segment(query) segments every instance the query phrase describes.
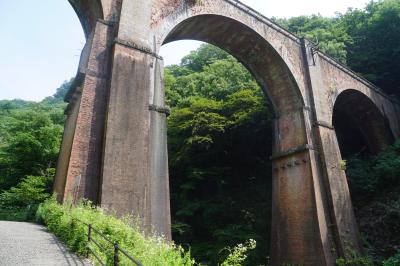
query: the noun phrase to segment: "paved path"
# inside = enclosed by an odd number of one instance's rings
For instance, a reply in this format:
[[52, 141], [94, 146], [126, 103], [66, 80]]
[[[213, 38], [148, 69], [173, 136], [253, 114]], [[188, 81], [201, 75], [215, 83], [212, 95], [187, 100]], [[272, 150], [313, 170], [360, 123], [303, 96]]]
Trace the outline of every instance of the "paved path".
[[86, 266], [93, 265], [85, 259], [80, 258], [74, 254], [68, 251], [65, 245], [60, 242], [53, 234], [49, 233], [45, 227], [32, 223], [12, 222], [0, 221], [0, 265], [3, 266], [31, 265], [40, 266]]

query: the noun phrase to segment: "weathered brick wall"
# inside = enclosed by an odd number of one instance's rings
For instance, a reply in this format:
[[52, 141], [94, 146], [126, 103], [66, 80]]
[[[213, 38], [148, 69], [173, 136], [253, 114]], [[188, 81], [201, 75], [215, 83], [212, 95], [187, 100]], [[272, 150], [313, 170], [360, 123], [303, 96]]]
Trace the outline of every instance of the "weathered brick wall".
[[[66, 112], [67, 118], [64, 129], [62, 143], [58, 160], [57, 167], [56, 175], [54, 181], [53, 191], [57, 194], [57, 201], [63, 201], [64, 193], [65, 189], [70, 158], [76, 125], [79, 112], [80, 100], [80, 93], [76, 93], [76, 97], [71, 101]], [[76, 90], [79, 91], [79, 88]]]
[[[110, 57], [113, 29], [111, 26], [98, 21], [94, 34], [86, 69], [82, 86], [81, 99], [79, 103], [79, 113], [77, 119], [68, 170], [64, 196], [64, 198], [86, 198], [98, 203], [101, 175], [103, 140], [108, 90], [108, 82], [110, 62]], [[80, 176], [80, 183], [76, 180]]]

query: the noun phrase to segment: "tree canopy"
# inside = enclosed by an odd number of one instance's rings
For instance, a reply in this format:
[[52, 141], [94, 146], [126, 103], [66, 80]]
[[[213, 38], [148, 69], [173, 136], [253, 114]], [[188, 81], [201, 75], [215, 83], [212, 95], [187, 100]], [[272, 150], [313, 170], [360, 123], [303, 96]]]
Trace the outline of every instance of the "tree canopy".
[[53, 97], [49, 97], [38, 103], [19, 100], [0, 100], [0, 190], [7, 189], [18, 184], [25, 176], [32, 175], [40, 176], [49, 168], [55, 167], [61, 142], [61, 138], [65, 119], [64, 112], [65, 103], [63, 102], [62, 97], [56, 93]]

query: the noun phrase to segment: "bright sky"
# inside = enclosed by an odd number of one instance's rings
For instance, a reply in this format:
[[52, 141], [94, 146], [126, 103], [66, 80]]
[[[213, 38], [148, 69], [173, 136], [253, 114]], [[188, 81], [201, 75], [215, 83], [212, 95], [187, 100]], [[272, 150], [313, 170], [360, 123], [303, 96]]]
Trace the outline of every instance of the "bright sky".
[[[76, 74], [80, 52], [85, 42], [83, 32], [78, 19], [67, 0], [42, 0], [38, 1], [26, 0], [0, 0], [0, 34], [1, 38], [0, 47], [0, 99], [12, 99], [16, 98], [28, 100], [41, 100], [47, 96], [52, 95], [64, 80], [68, 80]], [[334, 16], [336, 12], [344, 13], [348, 7], [363, 8], [369, 0], [274, 0], [241, 0], [246, 4], [268, 17], [289, 17], [301, 15], [320, 14], [324, 16]], [[199, 42], [189, 41], [179, 41], [162, 47], [161, 54], [164, 58], [166, 65], [179, 63], [182, 57], [199, 46]]]

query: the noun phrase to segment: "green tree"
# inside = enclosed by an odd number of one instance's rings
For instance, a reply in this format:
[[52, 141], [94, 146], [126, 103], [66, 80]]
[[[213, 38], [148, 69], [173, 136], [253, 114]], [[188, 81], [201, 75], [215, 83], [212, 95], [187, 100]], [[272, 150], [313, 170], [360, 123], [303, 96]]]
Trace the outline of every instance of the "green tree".
[[204, 66], [208, 66], [217, 61], [222, 59], [226, 59], [229, 55], [229, 54], [218, 48], [212, 45], [203, 44], [197, 50], [193, 51], [182, 59], [181, 64], [178, 68], [188, 69], [194, 72], [198, 72], [202, 71]]
[[360, 73], [365, 77], [385, 90], [386, 92], [400, 96], [400, 67], [398, 63], [400, 59], [400, 1], [396, 0], [383, 0], [385, 1], [370, 2], [364, 10], [351, 10], [341, 17], [342, 23], [349, 35], [352, 36], [353, 42], [348, 45], [348, 64], [354, 70]]
[[19, 111], [12, 114], [7, 121], [7, 133], [5, 133], [2, 140], [3, 144], [0, 148], [0, 185], [4, 190], [15, 185], [26, 175], [40, 175], [42, 171], [50, 167], [55, 167], [55, 165], [58, 155], [63, 127], [58, 124], [54, 124], [48, 112], [28, 110], [26, 111]]
[[7, 189], [17, 185], [27, 175], [35, 176], [41, 175], [48, 167], [55, 167], [58, 155], [63, 127], [65, 119], [64, 112], [65, 104], [60, 100], [56, 100], [47, 98], [40, 102], [32, 102], [20, 100], [0, 101], [0, 190]]
[[[400, 183], [399, 179], [400, 171], [400, 142], [399, 140], [385, 151], [376, 156], [361, 155], [357, 154], [348, 158], [347, 174], [350, 190], [361, 232], [363, 233], [367, 251], [378, 261], [396, 254], [400, 241], [400, 235], [393, 232], [399, 232], [400, 228], [399, 222], [400, 212]], [[397, 261], [397, 257], [387, 261]]]
[[46, 199], [50, 197], [53, 178], [54, 177], [55, 169], [50, 169], [42, 176], [28, 176], [22, 179], [22, 181], [16, 186], [0, 194], [0, 208], [23, 208], [27, 206], [32, 205], [38, 204], [42, 202]]
[[178, 106], [189, 98], [195, 96], [200, 96], [208, 99], [219, 100], [223, 100], [230, 94], [237, 91], [245, 89], [255, 89], [260, 96], [261, 94], [257, 84], [249, 72], [230, 55], [216, 47], [211, 45], [203, 45], [197, 50], [190, 53], [190, 59], [182, 59], [181, 66], [176, 66], [167, 67], [165, 73], [165, 84], [168, 104], [172, 107]]
[[66, 94], [69, 90], [70, 89], [73, 82], [74, 82], [74, 78], [73, 78], [68, 81], [64, 81], [62, 85], [58, 88], [56, 89], [56, 93], [52, 96], [55, 98], [60, 99], [64, 99], [64, 98]]
[[[196, 68], [192, 68], [187, 61], [179, 66], [173, 66], [173, 72], [166, 68], [166, 86], [169, 103], [174, 109], [168, 120], [168, 129], [174, 240], [182, 244], [190, 244], [192, 252], [198, 260], [215, 265], [221, 262], [221, 252], [228, 245], [233, 246], [254, 238], [257, 242], [257, 249], [251, 251], [247, 261], [249, 265], [265, 262], [265, 252], [268, 248], [266, 218], [270, 210], [270, 193], [269, 178], [270, 166], [267, 159], [270, 152], [271, 141], [270, 126], [271, 115], [266, 105], [266, 101], [260, 89], [248, 71], [231, 56], [226, 55], [221, 59], [215, 60], [215, 54], [226, 54], [222, 51], [214, 53], [204, 53], [203, 51], [216, 51], [216, 47], [204, 45], [192, 53], [190, 58], [209, 57], [189, 61], [196, 62]], [[179, 70], [179, 67], [185, 69], [189, 67], [191, 71]]]
[[312, 41], [317, 44], [320, 50], [334, 58], [343, 64], [347, 63], [347, 46], [353, 42], [352, 38], [348, 33], [343, 25], [342, 25], [340, 17], [332, 18], [327, 18], [320, 15], [312, 15], [310, 16], [302, 16], [285, 19], [275, 19], [277, 23], [278, 23], [285, 28], [301, 37], [304, 37]]

